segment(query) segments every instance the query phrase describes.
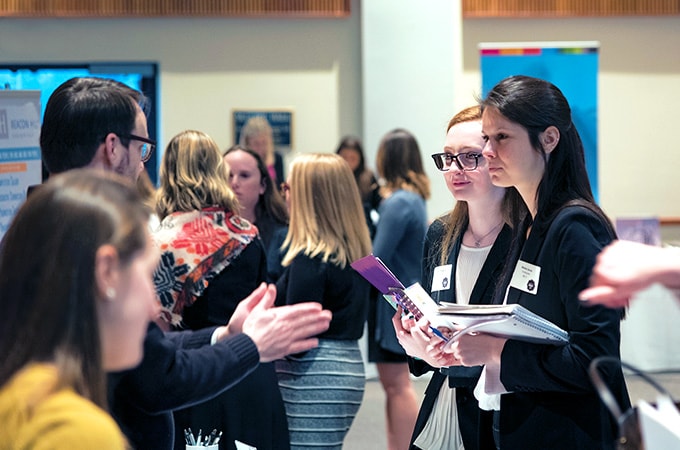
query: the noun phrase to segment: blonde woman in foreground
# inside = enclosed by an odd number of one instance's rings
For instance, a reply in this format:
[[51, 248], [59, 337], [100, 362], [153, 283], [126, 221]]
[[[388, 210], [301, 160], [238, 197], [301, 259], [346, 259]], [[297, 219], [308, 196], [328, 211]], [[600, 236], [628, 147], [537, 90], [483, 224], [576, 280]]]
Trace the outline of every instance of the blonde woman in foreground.
[[282, 264], [285, 270], [277, 283], [277, 305], [291, 304], [301, 300], [318, 302], [333, 314], [329, 330], [318, 335], [319, 344], [318, 348], [277, 361], [276, 369], [288, 419], [292, 450], [322, 445], [326, 449], [340, 449], [362, 401], [365, 384], [364, 366], [358, 343], [366, 319], [369, 295], [369, 284], [349, 266], [351, 262], [372, 252], [370, 239], [357, 186], [350, 168], [340, 156], [333, 154], [302, 154], [291, 163], [289, 179], [283, 190], [290, 209], [290, 226], [284, 245], [286, 251]]

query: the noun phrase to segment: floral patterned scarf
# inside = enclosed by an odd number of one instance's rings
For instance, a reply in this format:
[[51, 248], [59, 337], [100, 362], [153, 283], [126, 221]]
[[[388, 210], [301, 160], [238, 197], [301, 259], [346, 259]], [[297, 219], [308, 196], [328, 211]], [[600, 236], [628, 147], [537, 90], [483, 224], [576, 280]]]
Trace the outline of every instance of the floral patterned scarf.
[[153, 234], [157, 247], [161, 250], [161, 261], [154, 274], [154, 283], [162, 306], [161, 319], [175, 326], [181, 325], [183, 309], [193, 304], [203, 293], [213, 279], [236, 259], [251, 241], [258, 236], [257, 228], [245, 219], [216, 207], [211, 207], [198, 211], [174, 213], [164, 218], [159, 227]]

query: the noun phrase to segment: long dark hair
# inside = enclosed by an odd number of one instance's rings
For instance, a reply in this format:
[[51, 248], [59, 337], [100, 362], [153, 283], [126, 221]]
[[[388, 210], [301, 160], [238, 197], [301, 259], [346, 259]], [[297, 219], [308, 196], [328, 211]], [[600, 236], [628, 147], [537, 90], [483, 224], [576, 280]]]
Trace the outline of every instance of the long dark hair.
[[[530, 142], [534, 150], [540, 154], [546, 162], [546, 167], [537, 191], [537, 219], [548, 220], [563, 207], [572, 204], [579, 204], [595, 212], [613, 230], [610, 221], [595, 202], [586, 169], [583, 145], [578, 132], [572, 120], [569, 103], [559, 88], [546, 80], [520, 75], [506, 78], [493, 87], [481, 104], [482, 110], [492, 108], [509, 120], [520, 125], [527, 130]], [[548, 157], [539, 139], [540, 134], [550, 126], [554, 126], [559, 130], [560, 136], [556, 147]]]
[[338, 154], [344, 149], [351, 149], [357, 152], [359, 156], [359, 163], [356, 169], [353, 170], [354, 176], [357, 181], [366, 168], [365, 162], [365, 158], [363, 148], [360, 139], [354, 136], [344, 136], [338, 146], [335, 153]]
[[34, 189], [13, 220], [4, 238], [4, 245], [0, 257], [0, 290], [3, 310], [0, 316], [0, 386], [4, 385], [21, 368], [32, 362], [47, 362], [56, 365], [59, 375], [57, 387], [68, 387], [106, 409], [106, 394], [97, 309], [97, 288], [95, 278], [95, 261], [97, 250], [107, 243], [116, 248], [122, 265], [128, 263], [137, 253], [145, 248], [148, 213], [132, 183], [114, 174], [88, 169], [77, 169], [50, 178], [47, 183]]
[[[480, 103], [483, 111], [489, 108], [497, 112], [512, 122], [518, 124], [527, 130], [529, 139], [533, 149], [541, 155], [546, 163], [546, 167], [536, 193], [536, 220], [550, 221], [562, 208], [573, 205], [583, 206], [599, 216], [613, 238], [617, 235], [609, 219], [595, 202], [586, 170], [583, 144], [571, 116], [571, 109], [566, 98], [559, 88], [546, 80], [521, 75], [505, 78], [494, 86], [484, 99]], [[557, 127], [560, 135], [557, 145], [548, 156], [540, 141], [539, 135], [550, 126]], [[515, 235], [507, 261], [516, 261], [519, 256], [525, 237], [521, 226]], [[506, 282], [498, 285], [506, 287], [514, 267], [514, 263], [507, 265], [502, 277]], [[501, 301], [500, 296], [505, 293], [496, 292], [496, 301]], [[513, 189], [513, 195], [520, 195]]]
[[391, 189], [401, 189], [405, 188], [417, 193], [426, 201], [430, 196], [430, 183], [426, 173], [425, 173], [419, 146], [414, 136], [405, 129], [397, 128], [385, 134], [380, 143], [376, 158], [376, 168], [380, 177], [385, 180], [385, 187]]
[[255, 209], [256, 219], [256, 224], [263, 217], [270, 217], [276, 222], [287, 225], [289, 221], [288, 210], [284, 200], [279, 191], [274, 185], [268, 170], [259, 154], [249, 148], [239, 145], [235, 145], [224, 151], [223, 156], [236, 151], [241, 151], [246, 153], [253, 157], [256, 161], [261, 180], [264, 186], [265, 190], [260, 196]]

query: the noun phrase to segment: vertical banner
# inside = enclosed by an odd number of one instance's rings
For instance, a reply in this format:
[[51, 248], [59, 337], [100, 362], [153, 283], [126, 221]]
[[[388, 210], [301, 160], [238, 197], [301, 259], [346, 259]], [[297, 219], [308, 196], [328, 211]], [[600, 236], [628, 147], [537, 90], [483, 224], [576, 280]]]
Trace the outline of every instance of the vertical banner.
[[482, 93], [483, 97], [498, 82], [507, 76], [516, 75], [527, 75], [547, 80], [556, 85], [566, 97], [572, 109], [572, 119], [580, 135], [584, 145], [586, 164], [590, 182], [596, 201], [599, 199], [597, 149], [598, 144], [597, 133], [597, 88], [599, 43], [594, 41], [585, 42], [483, 43], [479, 44], [482, 81]]
[[40, 91], [22, 91], [0, 90], [0, 239], [4, 235], [16, 211], [25, 200], [28, 186], [41, 183], [42, 176], [41, 167], [41, 155], [39, 147], [40, 119]]

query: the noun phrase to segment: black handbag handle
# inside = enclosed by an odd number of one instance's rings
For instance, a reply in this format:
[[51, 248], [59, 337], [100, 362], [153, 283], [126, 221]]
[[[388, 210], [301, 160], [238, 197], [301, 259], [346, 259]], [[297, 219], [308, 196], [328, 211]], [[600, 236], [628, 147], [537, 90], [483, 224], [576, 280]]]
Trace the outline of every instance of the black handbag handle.
[[611, 391], [603, 380], [598, 369], [604, 363], [610, 363], [618, 365], [631, 371], [635, 374], [639, 376], [651, 385], [662, 394], [666, 395], [674, 401], [672, 395], [659, 383], [643, 371], [629, 364], [622, 361], [618, 358], [611, 356], [601, 356], [594, 359], [589, 366], [589, 375], [601, 399], [620, 425], [626, 415], [621, 410], [620, 406], [614, 397]]

